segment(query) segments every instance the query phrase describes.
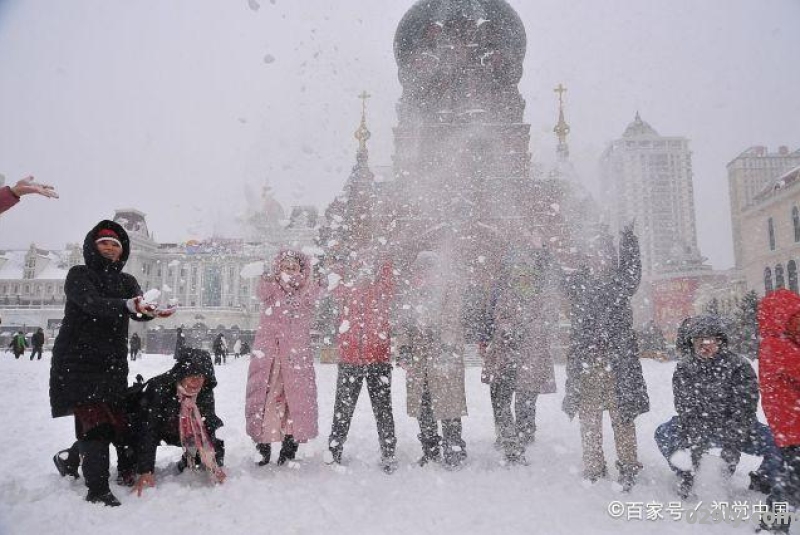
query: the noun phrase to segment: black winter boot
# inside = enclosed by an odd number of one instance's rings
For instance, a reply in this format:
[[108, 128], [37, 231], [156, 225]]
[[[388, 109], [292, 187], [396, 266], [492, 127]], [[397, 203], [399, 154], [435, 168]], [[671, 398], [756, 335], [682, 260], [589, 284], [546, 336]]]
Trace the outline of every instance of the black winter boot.
[[286, 435], [282, 441], [282, 445], [276, 465], [281, 466], [289, 460], [294, 460], [297, 451], [299, 447], [299, 443], [295, 442], [292, 435]]
[[85, 481], [89, 491], [85, 499], [93, 503], [101, 503], [107, 506], [117, 506], [122, 505], [111, 492], [109, 488], [109, 442], [90, 440], [82, 440], [78, 442], [82, 460], [82, 468]]
[[765, 473], [758, 471], [753, 471], [749, 473], [750, 483], [748, 489], [768, 495], [771, 493], [771, 482], [769, 478]]
[[264, 466], [269, 464], [271, 455], [271, 444], [267, 443], [260, 443], [255, 445], [257, 450], [261, 455], [262, 459], [256, 463], [259, 466]]
[[438, 435], [431, 437], [424, 437], [421, 435], [417, 435], [421, 443], [423, 455], [418, 461], [419, 466], [424, 466], [431, 462], [439, 463], [442, 459], [441, 446], [441, 439]]
[[77, 442], [70, 449], [62, 450], [57, 453], [53, 458], [54, 463], [60, 475], [64, 477], [69, 475], [76, 479], [80, 477], [78, 469], [80, 465], [80, 456]]
[[618, 461], [616, 463], [618, 471], [618, 482], [622, 487], [623, 492], [630, 492], [635, 484], [638, 475], [642, 468], [641, 463], [629, 464], [625, 464]]

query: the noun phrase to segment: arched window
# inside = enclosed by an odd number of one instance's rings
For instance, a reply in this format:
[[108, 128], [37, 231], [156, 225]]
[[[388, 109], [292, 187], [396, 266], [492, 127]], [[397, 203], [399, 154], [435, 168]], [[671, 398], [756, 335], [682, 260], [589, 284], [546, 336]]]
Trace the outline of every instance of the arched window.
[[800, 209], [795, 206], [792, 210], [792, 220], [794, 235], [794, 242], [800, 242]]
[[788, 288], [795, 293], [799, 293], [798, 285], [798, 281], [797, 266], [795, 260], [790, 260], [787, 264]]
[[765, 294], [769, 294], [773, 291], [772, 274], [771, 270], [768, 266], [764, 271], [764, 282]]
[[773, 218], [770, 217], [768, 220], [768, 234], [769, 246], [770, 250], [775, 250], [776, 246], [775, 232]]
[[785, 288], [784, 272], [782, 264], [775, 265], [775, 288], [780, 289]]

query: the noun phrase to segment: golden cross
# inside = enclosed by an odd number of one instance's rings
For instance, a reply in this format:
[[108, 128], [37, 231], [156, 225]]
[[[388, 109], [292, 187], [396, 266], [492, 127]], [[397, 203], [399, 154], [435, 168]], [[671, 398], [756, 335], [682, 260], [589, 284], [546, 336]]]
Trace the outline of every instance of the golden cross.
[[554, 89], [554, 92], [558, 93], [559, 97], [559, 103], [561, 107], [563, 104], [563, 93], [567, 92], [567, 88], [566, 88], [560, 83], [559, 83], [558, 87]]
[[371, 98], [372, 96], [365, 91], [367, 90], [365, 90], [357, 97], [361, 99], [362, 99], [362, 115], [365, 115], [367, 99]]

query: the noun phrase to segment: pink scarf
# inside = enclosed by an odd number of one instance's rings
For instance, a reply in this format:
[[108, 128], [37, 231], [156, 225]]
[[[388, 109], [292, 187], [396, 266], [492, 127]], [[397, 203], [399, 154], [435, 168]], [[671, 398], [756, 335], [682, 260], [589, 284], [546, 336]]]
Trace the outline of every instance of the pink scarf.
[[209, 437], [199, 409], [196, 404], [197, 394], [191, 396], [183, 389], [181, 385], [177, 385], [178, 397], [180, 404], [179, 432], [181, 444], [184, 450], [189, 468], [195, 469], [195, 457], [199, 454], [202, 465], [208, 469], [213, 475], [218, 477], [221, 470], [217, 464], [214, 447]]

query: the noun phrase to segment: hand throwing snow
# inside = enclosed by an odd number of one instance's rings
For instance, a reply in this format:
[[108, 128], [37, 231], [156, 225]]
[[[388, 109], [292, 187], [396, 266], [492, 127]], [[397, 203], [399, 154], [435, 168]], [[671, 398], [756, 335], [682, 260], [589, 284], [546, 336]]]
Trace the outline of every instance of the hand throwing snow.
[[57, 198], [59, 197], [53, 186], [42, 184], [35, 182], [33, 176], [29, 176], [17, 182], [10, 190], [18, 197], [29, 194], [36, 194], [51, 198]]

